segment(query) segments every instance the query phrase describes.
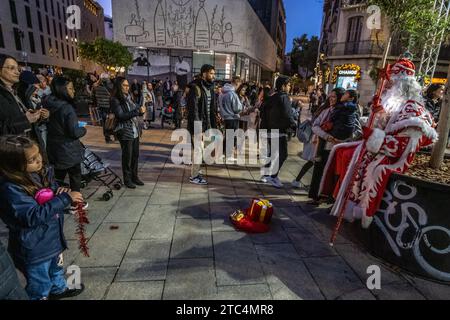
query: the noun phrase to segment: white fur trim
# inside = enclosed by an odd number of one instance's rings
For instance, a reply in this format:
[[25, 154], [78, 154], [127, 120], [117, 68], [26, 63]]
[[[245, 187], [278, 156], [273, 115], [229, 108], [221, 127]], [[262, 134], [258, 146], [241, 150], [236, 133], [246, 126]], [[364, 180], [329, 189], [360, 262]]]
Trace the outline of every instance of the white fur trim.
[[379, 129], [375, 128], [366, 143], [366, 149], [370, 152], [375, 154], [379, 152], [384, 142], [385, 136], [386, 136], [385, 132]]
[[394, 133], [402, 130], [409, 127], [416, 127], [420, 129], [426, 137], [430, 138], [435, 143], [438, 139], [438, 135], [435, 129], [433, 128], [429, 125], [423, 120], [418, 117], [412, 117], [414, 118], [405, 119], [405, 120], [394, 123], [387, 128], [389, 134], [390, 133]]
[[369, 217], [365, 215], [363, 215], [362, 220], [362, 226], [364, 229], [368, 229], [373, 221], [374, 219], [373, 217]]

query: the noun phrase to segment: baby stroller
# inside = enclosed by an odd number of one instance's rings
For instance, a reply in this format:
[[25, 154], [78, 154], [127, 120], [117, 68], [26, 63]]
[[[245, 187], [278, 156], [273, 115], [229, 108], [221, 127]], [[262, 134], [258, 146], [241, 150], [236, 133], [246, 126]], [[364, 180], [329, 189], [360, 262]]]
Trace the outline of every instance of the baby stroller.
[[173, 125], [175, 124], [175, 118], [176, 114], [175, 113], [176, 111], [172, 104], [173, 100], [170, 98], [168, 98], [163, 108], [162, 107], [161, 118], [161, 128], [164, 129], [165, 122], [170, 124]]
[[121, 190], [123, 184], [121, 179], [114, 171], [109, 168], [109, 165], [103, 162], [100, 157], [83, 145], [84, 151], [84, 158], [81, 166], [82, 168], [82, 188], [86, 188], [89, 183], [93, 181], [99, 182], [103, 185], [108, 188], [107, 192], [103, 194], [102, 199], [105, 201], [109, 201], [114, 195], [112, 190], [112, 186], [116, 190]]

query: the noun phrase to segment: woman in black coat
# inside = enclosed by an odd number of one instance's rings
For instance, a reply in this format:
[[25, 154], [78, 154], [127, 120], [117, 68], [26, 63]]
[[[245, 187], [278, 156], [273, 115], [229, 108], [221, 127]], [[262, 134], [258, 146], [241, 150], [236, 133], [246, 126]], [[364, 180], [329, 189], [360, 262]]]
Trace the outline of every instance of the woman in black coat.
[[118, 122], [117, 124], [116, 133], [117, 137], [120, 142], [122, 151], [122, 166], [124, 182], [125, 186], [131, 189], [135, 189], [136, 185], [142, 186], [145, 184], [138, 178], [138, 167], [140, 138], [142, 131], [138, 119], [139, 116], [143, 116], [146, 110], [144, 106], [140, 107], [133, 102], [130, 92], [130, 87], [128, 82], [125, 78], [119, 77], [116, 80], [111, 101], [111, 110], [114, 114]]
[[47, 151], [50, 163], [54, 166], [56, 180], [63, 182], [68, 173], [70, 180], [70, 187], [72, 191], [81, 192], [81, 164], [83, 160], [84, 150], [79, 139], [86, 135], [87, 132], [85, 128], [79, 126], [78, 119], [73, 106], [75, 92], [73, 83], [65, 77], [54, 77], [51, 86], [52, 94], [44, 100], [43, 106], [50, 111], [50, 118], [47, 126], [48, 130], [48, 136]]

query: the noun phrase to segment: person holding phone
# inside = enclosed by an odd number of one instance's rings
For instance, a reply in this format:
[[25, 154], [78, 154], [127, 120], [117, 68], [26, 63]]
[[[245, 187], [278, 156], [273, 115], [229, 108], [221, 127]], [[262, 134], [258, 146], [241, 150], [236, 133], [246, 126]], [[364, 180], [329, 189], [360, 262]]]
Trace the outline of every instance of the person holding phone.
[[146, 111], [146, 107], [135, 104], [132, 98], [129, 81], [122, 77], [116, 79], [111, 101], [111, 110], [114, 114], [118, 122], [116, 130], [117, 137], [120, 142], [122, 151], [122, 166], [124, 183], [127, 188], [134, 189], [138, 186], [145, 186], [138, 176], [138, 168], [140, 141], [142, 133], [142, 129], [139, 123], [138, 117], [144, 115]]

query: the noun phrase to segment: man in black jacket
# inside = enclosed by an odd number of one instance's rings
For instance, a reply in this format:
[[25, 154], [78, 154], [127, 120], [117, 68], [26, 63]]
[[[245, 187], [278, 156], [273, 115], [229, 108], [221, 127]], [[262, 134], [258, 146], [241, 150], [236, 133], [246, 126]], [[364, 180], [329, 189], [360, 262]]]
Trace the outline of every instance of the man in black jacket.
[[[195, 144], [194, 141], [201, 141], [202, 139], [203, 133], [210, 129], [216, 129], [217, 127], [216, 121], [217, 111], [215, 100], [214, 84], [215, 78], [215, 67], [210, 65], [204, 65], [201, 69], [201, 78], [194, 80], [190, 86], [191, 89], [189, 93], [187, 105], [188, 111], [188, 129], [192, 137], [194, 146], [193, 161], [191, 172], [190, 182], [199, 185], [207, 185], [207, 181], [201, 176], [200, 171], [201, 164], [195, 163], [195, 154], [203, 154], [203, 148], [201, 144]], [[195, 132], [194, 128], [197, 121], [201, 124], [201, 132]]]
[[25, 134], [33, 136], [31, 124], [38, 122], [41, 117], [41, 112], [34, 112], [27, 109], [16, 94], [13, 86], [19, 82], [20, 73], [20, 69], [16, 60], [12, 57], [0, 53], [0, 135], [14, 134], [17, 135]]
[[[288, 156], [288, 135], [292, 129], [295, 130], [297, 124], [293, 116], [291, 98], [287, 95], [291, 88], [290, 78], [282, 76], [276, 80], [276, 94], [272, 95], [267, 104], [268, 106], [265, 111], [267, 114], [267, 127], [271, 135], [271, 139], [278, 139], [278, 150], [270, 143], [271, 162], [266, 165], [266, 168], [270, 168], [271, 174], [262, 177], [263, 182], [269, 183], [278, 188], [282, 188], [283, 185], [279, 179], [278, 176], [280, 170]], [[273, 130], [278, 130], [278, 134]]]

